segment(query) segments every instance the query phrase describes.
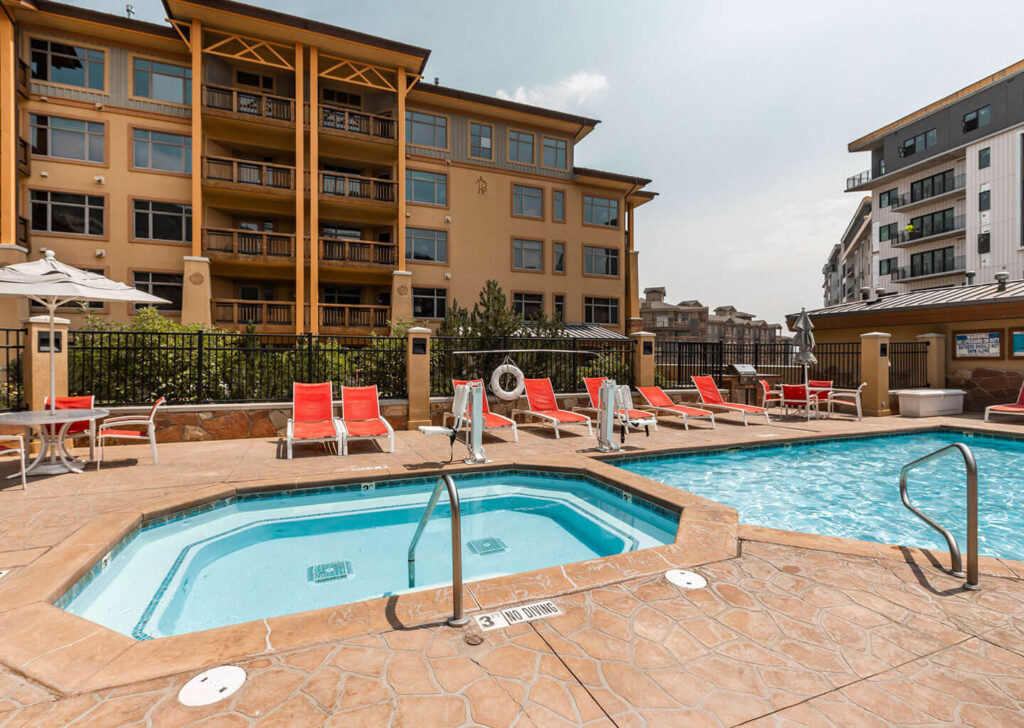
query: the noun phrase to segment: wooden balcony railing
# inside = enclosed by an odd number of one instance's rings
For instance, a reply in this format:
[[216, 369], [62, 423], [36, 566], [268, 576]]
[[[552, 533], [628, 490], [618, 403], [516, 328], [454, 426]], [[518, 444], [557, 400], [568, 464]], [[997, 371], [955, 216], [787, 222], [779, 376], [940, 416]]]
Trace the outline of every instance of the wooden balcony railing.
[[28, 63], [19, 58], [16, 67], [16, 84], [17, 90], [24, 98], [28, 99], [30, 95], [30, 68]]
[[331, 328], [386, 329], [390, 310], [387, 306], [351, 305], [319, 303], [318, 307], [320, 328]]
[[294, 242], [295, 236], [291, 234], [221, 228], [203, 228], [203, 251], [210, 253], [222, 253], [249, 257], [262, 260], [277, 261], [293, 259], [295, 251]]
[[280, 190], [294, 189], [295, 167], [222, 157], [204, 157], [204, 165], [203, 176], [205, 180], [226, 182]]
[[396, 122], [394, 118], [381, 115], [362, 112], [329, 105], [320, 105], [320, 126], [322, 130], [355, 134], [380, 139], [397, 140]]
[[322, 172], [320, 176], [320, 189], [323, 194], [379, 202], [394, 203], [396, 199], [396, 183], [389, 180], [384, 180], [368, 177]]
[[320, 237], [319, 242], [319, 261], [327, 263], [361, 263], [392, 267], [397, 263], [397, 246], [391, 243], [386, 243], [371, 241], [346, 239], [326, 238]]
[[253, 301], [229, 299], [213, 299], [212, 302], [213, 324], [221, 324], [287, 326], [293, 325], [295, 320], [295, 304], [291, 302], [259, 301]]
[[289, 122], [294, 121], [294, 99], [229, 87], [204, 85], [203, 104], [208, 108], [250, 116]]

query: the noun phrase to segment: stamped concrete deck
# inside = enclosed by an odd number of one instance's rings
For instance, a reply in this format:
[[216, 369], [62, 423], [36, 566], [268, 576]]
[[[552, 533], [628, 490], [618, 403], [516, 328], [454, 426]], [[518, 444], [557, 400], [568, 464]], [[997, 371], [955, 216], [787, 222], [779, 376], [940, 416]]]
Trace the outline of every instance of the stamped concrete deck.
[[[343, 460], [315, 450], [290, 462], [278, 458], [277, 443], [259, 440], [161, 446], [161, 465], [152, 466], [144, 446], [112, 449], [109, 469], [30, 482], [28, 491], [0, 490], [0, 568], [11, 571], [0, 582], [0, 727], [205, 728], [360, 726], [961, 726], [1024, 726], [1024, 576], [1015, 562], [986, 561], [982, 592], [967, 592], [931, 562], [940, 555], [740, 526], [738, 554], [673, 547], [654, 562], [592, 582], [533, 584], [537, 591], [521, 592], [516, 584], [487, 600], [473, 595], [473, 609], [554, 594], [564, 616], [484, 633], [481, 645], [467, 644], [465, 631], [442, 626], [446, 595], [437, 594], [435, 609], [389, 617], [383, 604], [332, 612], [332, 623], [294, 619], [239, 661], [250, 673], [245, 688], [228, 700], [207, 708], [184, 708], [175, 701], [178, 689], [196, 670], [152, 678], [135, 663], [118, 669], [115, 658], [125, 649], [77, 619], [66, 631], [33, 632], [32, 612], [47, 605], [18, 601], [29, 573], [61, 555], [61, 542], [127, 510], [157, 510], [164, 504], [231, 487], [321, 482], [326, 478], [378, 477], [433, 471], [448, 456], [446, 442], [400, 432], [395, 455], [381, 454], [365, 443]], [[666, 425], [649, 439], [634, 435], [626, 444], [638, 452], [954, 424], [984, 428], [978, 420], [839, 420], [740, 427], [725, 417], [715, 432]], [[591, 461], [593, 439], [569, 436], [556, 441], [541, 429], [524, 428], [518, 446], [488, 439], [488, 455], [499, 464]], [[694, 565], [711, 582], [705, 590], [686, 591], [670, 585], [660, 573], [669, 566]], [[195, 664], [218, 665], [230, 645], [209, 643], [197, 632]], [[100, 668], [84, 680], [75, 669], [84, 662]], [[28, 659], [17, 650], [36, 649]]]

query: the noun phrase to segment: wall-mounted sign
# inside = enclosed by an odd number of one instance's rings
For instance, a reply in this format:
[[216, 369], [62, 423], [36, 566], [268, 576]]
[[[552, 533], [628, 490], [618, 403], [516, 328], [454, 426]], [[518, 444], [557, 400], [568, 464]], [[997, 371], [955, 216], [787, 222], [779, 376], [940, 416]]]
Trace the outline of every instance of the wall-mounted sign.
[[953, 331], [953, 359], [1004, 359], [1003, 345], [1004, 339], [1002, 330], [978, 330], [974, 331]]
[[1011, 357], [1015, 358], [1019, 357], [1024, 358], [1024, 329], [1010, 329], [1010, 335]]

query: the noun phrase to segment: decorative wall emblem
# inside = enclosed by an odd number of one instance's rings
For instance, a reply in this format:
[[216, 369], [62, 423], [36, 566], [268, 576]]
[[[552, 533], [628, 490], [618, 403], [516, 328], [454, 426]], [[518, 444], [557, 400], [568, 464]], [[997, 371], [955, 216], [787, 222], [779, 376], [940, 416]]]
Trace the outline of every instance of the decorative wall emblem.
[[397, 291], [400, 296], [404, 296], [407, 295], [409, 290], [407, 286], [403, 285], [402, 285], [400, 286], [399, 286]]
[[196, 272], [191, 274], [189, 278], [189, 282], [194, 285], [200, 285], [205, 281], [204, 276], [200, 273]]
[[481, 175], [476, 181], [478, 189], [478, 194], [486, 194], [488, 186], [486, 181]]

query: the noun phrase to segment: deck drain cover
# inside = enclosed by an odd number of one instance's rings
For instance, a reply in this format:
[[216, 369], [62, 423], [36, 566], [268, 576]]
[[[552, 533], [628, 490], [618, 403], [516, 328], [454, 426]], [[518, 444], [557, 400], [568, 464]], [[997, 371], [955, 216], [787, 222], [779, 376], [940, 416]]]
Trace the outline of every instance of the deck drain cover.
[[508, 550], [506, 545], [500, 538], [494, 537], [486, 537], [468, 541], [466, 545], [470, 552], [476, 555], [486, 555], [504, 552]]
[[707, 587], [707, 580], [701, 575], [695, 572], [677, 569], [673, 569], [666, 572], [666, 579], [671, 583], [677, 586], [687, 589], [700, 589]]
[[314, 583], [319, 583], [346, 578], [354, 574], [354, 568], [352, 562], [348, 560], [332, 562], [321, 564], [317, 564], [311, 567], [311, 578]]
[[178, 696], [179, 702], [185, 706], [194, 707], [209, 705], [225, 699], [235, 693], [244, 683], [246, 679], [246, 671], [239, 666], [220, 666], [203, 672], [189, 680], [180, 690]]

